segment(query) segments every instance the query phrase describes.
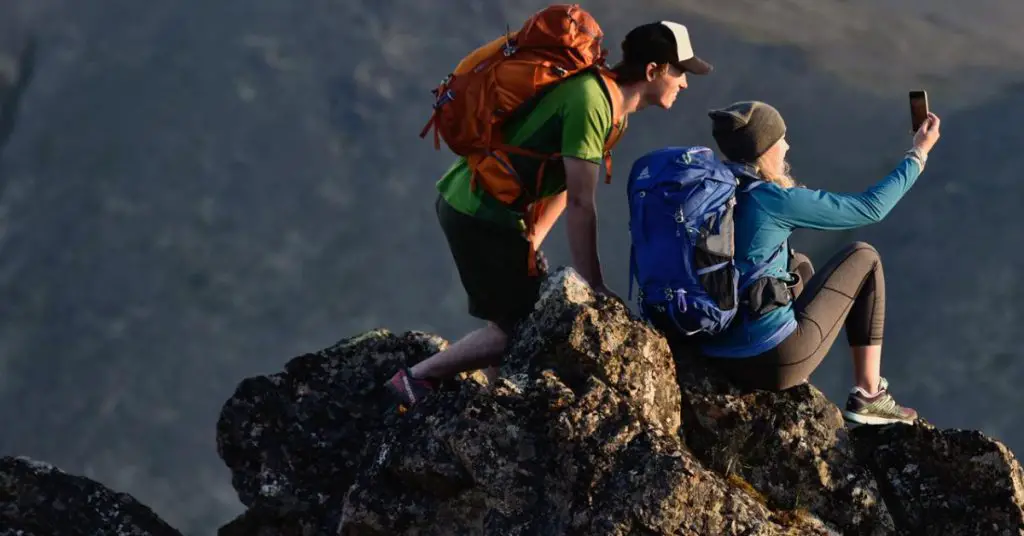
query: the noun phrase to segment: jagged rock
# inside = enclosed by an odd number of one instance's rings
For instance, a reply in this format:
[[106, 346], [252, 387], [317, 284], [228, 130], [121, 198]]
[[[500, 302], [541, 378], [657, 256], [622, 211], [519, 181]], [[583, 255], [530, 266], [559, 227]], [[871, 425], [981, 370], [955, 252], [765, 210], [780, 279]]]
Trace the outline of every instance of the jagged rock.
[[[424, 334], [395, 335], [379, 330], [289, 362], [284, 373], [244, 381], [222, 414], [218, 442], [250, 511], [221, 530], [221, 534], [309, 534], [317, 532], [348, 534], [782, 534], [800, 527], [806, 534], [829, 534], [813, 516], [778, 516], [741, 487], [701, 467], [679, 438], [679, 399], [671, 357], [663, 340], [651, 330], [639, 329], [620, 302], [595, 299], [589, 288], [568, 269], [550, 277], [531, 322], [524, 327], [494, 388], [463, 379], [400, 416], [381, 400], [380, 384], [401, 365], [418, 361], [444, 344]], [[329, 448], [316, 449], [309, 436], [328, 437]], [[272, 497], [262, 490], [269, 486], [278, 493]]]
[[[740, 393], [697, 361], [674, 362], [665, 340], [616, 301], [596, 296], [570, 268], [549, 275], [534, 313], [515, 334], [499, 378], [493, 385], [463, 376], [402, 415], [385, 398], [381, 385], [398, 367], [418, 361], [446, 345], [440, 338], [417, 332], [396, 335], [381, 329], [344, 341], [331, 348], [291, 360], [282, 373], [245, 380], [225, 406], [218, 428], [218, 445], [249, 512], [221, 529], [221, 535], [494, 535], [901, 534], [917, 527], [903, 513], [921, 494], [891, 492], [888, 480], [880, 488], [871, 467], [889, 467], [901, 474], [917, 463], [922, 475], [942, 474], [941, 468], [914, 460], [938, 451], [950, 453], [949, 463], [981, 453], [976, 471], [989, 470], [987, 481], [1018, 496], [967, 486], [958, 500], [1000, 524], [1020, 511], [1019, 471], [991, 450], [943, 449], [952, 439], [930, 440], [915, 426], [890, 427], [852, 441], [835, 406], [809, 384], [783, 393]], [[905, 457], [871, 461], [869, 440], [900, 444]], [[947, 516], [949, 533], [986, 534], [982, 526]], [[928, 498], [920, 508], [938, 508], [940, 503]]]
[[665, 339], [649, 326], [638, 322], [621, 302], [596, 296], [590, 287], [571, 269], [563, 269], [552, 274], [543, 287], [533, 313], [514, 338], [504, 370], [520, 370], [534, 374], [541, 370], [552, 369], [571, 387], [583, 385], [590, 377], [595, 376], [630, 399], [644, 422], [670, 435], [678, 432], [680, 421], [680, 395], [675, 380], [674, 364]]
[[256, 534], [257, 527], [275, 525], [281, 534], [303, 534], [304, 527], [319, 527], [331, 522], [331, 516], [340, 511], [340, 499], [354, 479], [361, 460], [376, 450], [375, 441], [386, 428], [390, 404], [379, 387], [399, 367], [415, 363], [448, 345], [441, 337], [412, 331], [399, 338], [384, 330], [375, 330], [344, 340], [322, 351], [297, 357], [287, 363], [282, 373], [244, 379], [224, 406], [217, 424], [217, 451], [232, 473], [232, 481], [241, 501], [251, 509], [221, 530], [222, 534]]
[[865, 464], [873, 469], [901, 530], [906, 533], [936, 535], [985, 534], [995, 536], [1024, 535], [1024, 472], [1013, 454], [1001, 443], [975, 431], [941, 430], [927, 425], [913, 427], [895, 426], [882, 428], [860, 427], [851, 434]]
[[182, 536], [179, 532], [164, 522], [150, 509], [128, 494], [115, 492], [88, 478], [70, 475], [51, 465], [22, 457], [2, 457], [0, 461], [0, 536], [92, 536], [105, 535], [128, 536]]
[[342, 535], [516, 535], [551, 534], [594, 535], [641, 534], [784, 534], [791, 528], [801, 534], [830, 534], [810, 515], [784, 526], [750, 494], [701, 467], [676, 435], [663, 435], [657, 428], [641, 424], [640, 415], [633, 402], [594, 377], [574, 391], [548, 369], [537, 378], [500, 379], [490, 395], [473, 386], [437, 397], [409, 413], [406, 420], [389, 434], [376, 458], [371, 460], [348, 495], [339, 528]]
[[858, 463], [855, 451], [839, 409], [811, 384], [805, 384], [780, 393], [757, 391], [745, 393], [733, 387], [704, 362], [677, 350], [680, 386], [684, 403], [684, 433], [687, 444], [708, 467], [723, 474], [737, 476], [750, 483], [775, 508], [808, 510], [846, 534], [877, 535], [893, 533], [895, 527], [872, 473]]

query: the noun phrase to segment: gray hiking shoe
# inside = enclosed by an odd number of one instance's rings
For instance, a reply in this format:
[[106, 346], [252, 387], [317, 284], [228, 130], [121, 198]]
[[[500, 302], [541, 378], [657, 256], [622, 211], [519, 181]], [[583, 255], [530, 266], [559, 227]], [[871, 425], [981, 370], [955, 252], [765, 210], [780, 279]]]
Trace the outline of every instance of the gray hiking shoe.
[[880, 425], [895, 423], [913, 423], [918, 417], [917, 412], [913, 409], [901, 406], [897, 403], [888, 391], [888, 383], [885, 378], [881, 378], [878, 392], [873, 396], [868, 396], [860, 387], [854, 387], [848, 397], [845, 410], [843, 413], [846, 420], [857, 424]]

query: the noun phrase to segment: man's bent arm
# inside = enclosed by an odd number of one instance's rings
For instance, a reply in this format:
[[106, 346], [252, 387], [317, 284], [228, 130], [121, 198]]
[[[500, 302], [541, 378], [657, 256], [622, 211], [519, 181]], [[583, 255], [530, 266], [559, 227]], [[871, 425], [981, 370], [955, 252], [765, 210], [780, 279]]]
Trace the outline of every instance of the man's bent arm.
[[574, 266], [593, 289], [604, 285], [597, 248], [597, 229], [596, 190], [600, 169], [600, 165], [587, 161], [568, 157], [563, 159], [566, 173], [567, 195], [567, 233]]

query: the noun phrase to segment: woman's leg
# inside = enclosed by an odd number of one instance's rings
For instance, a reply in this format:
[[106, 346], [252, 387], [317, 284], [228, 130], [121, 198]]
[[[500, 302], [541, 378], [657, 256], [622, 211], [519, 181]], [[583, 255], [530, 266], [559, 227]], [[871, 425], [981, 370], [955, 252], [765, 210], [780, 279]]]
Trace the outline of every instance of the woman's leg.
[[880, 374], [885, 308], [885, 284], [883, 267], [877, 251], [866, 243], [856, 242], [843, 249], [809, 282], [803, 294], [794, 305], [799, 323], [821, 333], [821, 345], [812, 354], [824, 356], [836, 338], [840, 322], [845, 326], [852, 353], [855, 385], [848, 398], [844, 415], [848, 420], [868, 424], [884, 424], [894, 422], [911, 422], [918, 416], [913, 409], [900, 407], [888, 392], [887, 383]]
[[916, 411], [898, 406], [888, 393], [886, 382], [880, 377], [880, 360], [884, 321], [884, 276], [877, 251], [866, 243], [858, 242], [848, 246], [835, 255], [823, 268], [810, 279], [794, 305], [798, 325], [797, 330], [772, 351], [750, 359], [719, 360], [742, 383], [756, 388], [780, 390], [802, 384], [818, 366], [833, 344], [841, 328], [845, 325], [854, 360], [854, 372], [857, 386], [851, 392], [844, 414], [851, 420], [876, 424], [901, 421], [908, 422], [916, 419]]
[[856, 242], [849, 245], [832, 257], [820, 273], [810, 279], [801, 297], [797, 298], [794, 308], [799, 321], [814, 327], [828, 343], [823, 349], [826, 354], [837, 335], [840, 324], [845, 324], [848, 342], [853, 352], [855, 384], [871, 395], [877, 391], [880, 374], [880, 356], [884, 329], [885, 291], [884, 272], [877, 252], [871, 245], [861, 242]]

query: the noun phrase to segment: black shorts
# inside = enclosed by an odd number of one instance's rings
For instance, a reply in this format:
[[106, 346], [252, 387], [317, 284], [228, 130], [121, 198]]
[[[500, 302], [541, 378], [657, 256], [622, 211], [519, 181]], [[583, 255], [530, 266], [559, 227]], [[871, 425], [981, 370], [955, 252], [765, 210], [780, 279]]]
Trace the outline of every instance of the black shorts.
[[517, 323], [531, 312], [538, 297], [541, 277], [528, 274], [529, 244], [521, 232], [495, 223], [470, 216], [457, 211], [439, 195], [436, 202], [437, 216], [449, 246], [463, 286], [468, 296], [468, 311], [471, 316], [492, 322], [500, 327], [507, 333], [511, 333]]

